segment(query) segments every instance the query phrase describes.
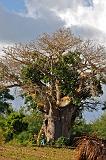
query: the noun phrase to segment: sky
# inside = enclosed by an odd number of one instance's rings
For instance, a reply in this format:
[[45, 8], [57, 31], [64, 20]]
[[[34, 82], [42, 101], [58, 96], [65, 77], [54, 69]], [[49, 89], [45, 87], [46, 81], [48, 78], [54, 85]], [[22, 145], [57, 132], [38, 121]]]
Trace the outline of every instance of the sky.
[[64, 26], [69, 27], [70, 27], [73, 33], [83, 38], [96, 40], [96, 41], [106, 45], [106, 23], [105, 19], [106, 15], [106, 0], [52, 0], [0, 0], [0, 47], [1, 49], [3, 45], [12, 44], [15, 42], [24, 42], [29, 41], [35, 39], [40, 35], [45, 32], [52, 32], [59, 28]]
[[45, 32], [49, 33], [53, 32], [61, 27], [69, 27], [75, 35], [79, 36], [83, 39], [91, 39], [106, 46], [106, 0], [0, 0], [0, 54], [4, 54], [2, 52], [2, 48], [9, 45], [13, 45], [14, 43], [23, 42], [27, 42], [35, 39], [40, 35]]

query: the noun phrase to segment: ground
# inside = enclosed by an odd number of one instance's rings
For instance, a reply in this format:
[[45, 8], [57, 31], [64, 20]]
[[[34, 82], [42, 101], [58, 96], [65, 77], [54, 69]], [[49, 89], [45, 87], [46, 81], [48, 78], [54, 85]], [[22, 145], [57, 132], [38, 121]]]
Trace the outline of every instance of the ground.
[[70, 160], [74, 160], [74, 157], [73, 152], [75, 152], [70, 149], [66, 149], [62, 148], [61, 149], [57, 148], [41, 147], [30, 147], [14, 146], [16, 147], [12, 146], [10, 146], [4, 145], [6, 146], [2, 145], [4, 146], [0, 146], [0, 160], [67, 160], [65, 159]]

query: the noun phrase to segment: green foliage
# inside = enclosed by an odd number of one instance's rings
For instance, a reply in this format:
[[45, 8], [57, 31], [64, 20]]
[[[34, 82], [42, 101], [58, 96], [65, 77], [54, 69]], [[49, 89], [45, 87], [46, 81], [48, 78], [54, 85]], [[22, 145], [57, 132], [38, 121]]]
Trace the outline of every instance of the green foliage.
[[[8, 102], [8, 100], [14, 100], [14, 98], [9, 92], [11, 91], [8, 89], [3, 89], [5, 90], [1, 90], [0, 93], [0, 143], [3, 143], [5, 140], [5, 135], [9, 141], [12, 137], [13, 135], [10, 130], [10, 132], [9, 133], [9, 128], [7, 132], [6, 125], [6, 119], [13, 111], [12, 107]], [[8, 131], [8, 135], [7, 133]]]
[[25, 105], [26, 111], [30, 111], [31, 113], [31, 111], [36, 112], [36, 108], [37, 106], [36, 101], [31, 97], [33, 96], [29, 96], [25, 94], [24, 96], [25, 98]]
[[12, 113], [6, 118], [5, 123], [5, 135], [6, 141], [11, 141], [9, 140], [13, 139], [14, 135], [17, 134], [21, 133], [22, 131], [27, 130], [28, 124], [28, 123], [23, 121], [23, 118], [26, 116], [23, 114], [18, 112], [14, 112]]
[[106, 112], [104, 112], [102, 116], [91, 124], [87, 124], [83, 119], [76, 121], [74, 127], [73, 125], [71, 136], [74, 137], [79, 137], [85, 135], [95, 135], [99, 137], [100, 138], [106, 139]]
[[43, 122], [43, 118], [42, 114], [38, 111], [37, 110], [36, 108], [36, 112], [35, 110], [32, 114], [31, 112], [30, 114], [25, 116], [24, 121], [28, 123], [28, 131], [33, 134], [38, 134], [39, 131]]
[[92, 125], [91, 124], [87, 124], [85, 120], [83, 119], [80, 119], [76, 120], [76, 121], [72, 129], [71, 136], [74, 137], [79, 137], [84, 135], [88, 135], [92, 134]]
[[[41, 85], [42, 83], [42, 82], [51, 84], [52, 79], [52, 75], [50, 78], [50, 75], [44, 73], [38, 69], [44, 66], [47, 68], [45, 68], [49, 73], [52, 72], [55, 78], [56, 77], [61, 80], [60, 83], [61, 87], [61, 91], [63, 95], [68, 95], [66, 94], [72, 95], [72, 94], [74, 95], [75, 88], [77, 84], [79, 73], [77, 71], [78, 67], [77, 64], [81, 61], [80, 57], [80, 53], [72, 52], [68, 53], [70, 54], [60, 57], [59, 56], [59, 61], [53, 63], [52, 71], [51, 71], [50, 58], [49, 61], [47, 56], [45, 59], [45, 56], [41, 58], [43, 59], [41, 60], [38, 59], [35, 63], [31, 64], [28, 66], [24, 66], [21, 71], [22, 72], [21, 77], [25, 83], [29, 83]], [[39, 67], [36, 66], [40, 65], [39, 66]], [[69, 66], [70, 64], [71, 68]], [[46, 66], [44, 65], [47, 64]]]
[[14, 100], [14, 97], [8, 92], [11, 90], [7, 89], [3, 89], [5, 90], [1, 90], [0, 93], [0, 114], [8, 115], [9, 114], [14, 110], [12, 108], [7, 101], [10, 100]]
[[58, 147], [64, 147], [69, 145], [69, 139], [62, 136], [63, 137], [58, 138], [56, 142], [55, 141], [55, 146]]
[[16, 139], [17, 143], [24, 145], [28, 145], [35, 144], [37, 139], [36, 140], [37, 136], [37, 135], [40, 130], [42, 123], [42, 114], [36, 110], [34, 113], [30, 113], [30, 114], [25, 116], [23, 120], [25, 122], [29, 125], [28, 126], [26, 130], [27, 131], [23, 131], [18, 134], [14, 137]]
[[[89, 77], [81, 77], [80, 72], [81, 74], [80, 67], [84, 68], [83, 67], [83, 59], [81, 58], [82, 54], [82, 53], [77, 51], [73, 51], [73, 52], [70, 51], [66, 54], [58, 55], [58, 56], [53, 53], [52, 58], [44, 55], [45, 56], [41, 55], [35, 60], [33, 60], [33, 63], [28, 65], [24, 65], [22, 69], [21, 70], [21, 77], [23, 82], [29, 86], [26, 87], [30, 86], [36, 90], [36, 85], [41, 87], [40, 88], [45, 87], [43, 88], [48, 89], [46, 84], [53, 84], [55, 87], [55, 80], [58, 79], [59, 81], [59, 85], [61, 96], [65, 96], [67, 95], [71, 97], [73, 97], [73, 104], [83, 109], [81, 101], [83, 101], [92, 96], [92, 94], [98, 96], [98, 95], [103, 93], [102, 90], [100, 82], [100, 81], [95, 74], [91, 79], [89, 75]], [[36, 97], [39, 98], [39, 96], [42, 100], [44, 96], [45, 97], [44, 93], [40, 93], [43, 92], [37, 88]], [[91, 67], [91, 72], [95, 72], [94, 68]], [[77, 91], [79, 87], [81, 87], [79, 92], [77, 92]], [[53, 61], [52, 68], [51, 65], [51, 61]], [[91, 87], [91, 83], [92, 85], [94, 87]], [[30, 98], [30, 103], [31, 101], [31, 96]], [[86, 75], [86, 71], [84, 74]], [[35, 104], [32, 106], [36, 106]], [[33, 101], [32, 101], [33, 103], [35, 102]], [[37, 54], [36, 52], [35, 55]]]
[[29, 131], [24, 131], [20, 133], [21, 134], [16, 135], [15, 140], [16, 140], [18, 144], [26, 145], [30, 145], [35, 144], [35, 140], [33, 134]]
[[9, 129], [8, 129], [4, 132], [5, 142], [8, 142], [13, 139], [13, 132]]
[[100, 117], [102, 118], [100, 118], [93, 123], [92, 128], [93, 132], [99, 137], [105, 139], [106, 139], [106, 112], [104, 112], [104, 114]]
[[38, 82], [42, 79], [44, 75], [43, 75], [41, 71], [40, 73], [40, 71], [36, 69], [34, 65], [30, 65], [30, 66], [23, 67], [21, 71], [21, 76], [24, 81], [25, 84], [27, 81], [31, 81], [33, 83]]
[[1, 115], [0, 116], [0, 128], [3, 128], [5, 124], [5, 117]]
[[[73, 52], [69, 52], [68, 54], [63, 56], [59, 61], [56, 67], [55, 66], [56, 76], [57, 76], [62, 80], [61, 83], [61, 88], [63, 92], [66, 96], [68, 94], [70, 95], [75, 94], [74, 91], [77, 84], [79, 73], [77, 71], [78, 68], [77, 63], [78, 65], [81, 60], [80, 57], [80, 53]], [[72, 67], [69, 67], [70, 66]]]
[[37, 110], [33, 113], [23, 114], [22, 110], [18, 112], [13, 112], [8, 116], [6, 117], [0, 116], [0, 127], [2, 130], [3, 131], [2, 136], [6, 137], [5, 138], [5, 142], [7, 142], [11, 141], [12, 144], [16, 143], [19, 144], [27, 145], [36, 143], [36, 141], [37, 135], [41, 127], [42, 123], [42, 114], [38, 111]]
[[20, 132], [22, 132], [22, 131], [27, 129], [27, 125], [29, 125], [23, 121], [23, 119], [25, 116], [26, 115], [16, 112], [12, 112], [14, 113], [11, 113], [8, 117], [6, 121], [6, 127], [12, 129], [13, 132], [17, 134]]
[[27, 131], [24, 131], [22, 132], [16, 137], [19, 143], [24, 144], [29, 144], [27, 145], [31, 144], [35, 144], [37, 139], [37, 136], [41, 128], [43, 120], [42, 114], [38, 111], [37, 110], [33, 112], [35, 113], [30, 113], [30, 114], [25, 116], [24, 119], [24, 121], [28, 123], [28, 126]]

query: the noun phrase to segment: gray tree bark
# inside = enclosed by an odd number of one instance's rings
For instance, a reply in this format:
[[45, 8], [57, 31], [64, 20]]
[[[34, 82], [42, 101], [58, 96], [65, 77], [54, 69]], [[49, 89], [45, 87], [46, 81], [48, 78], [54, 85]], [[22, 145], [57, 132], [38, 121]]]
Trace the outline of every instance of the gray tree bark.
[[71, 128], [75, 119], [76, 118], [78, 113], [77, 108], [78, 107], [68, 105], [68, 106], [61, 108], [58, 109], [50, 108], [48, 116], [47, 114], [44, 115], [45, 119], [44, 117], [43, 129], [45, 136], [47, 140], [47, 142], [49, 142], [53, 140], [57, 140], [58, 138], [62, 136], [68, 138], [70, 138], [70, 134]]

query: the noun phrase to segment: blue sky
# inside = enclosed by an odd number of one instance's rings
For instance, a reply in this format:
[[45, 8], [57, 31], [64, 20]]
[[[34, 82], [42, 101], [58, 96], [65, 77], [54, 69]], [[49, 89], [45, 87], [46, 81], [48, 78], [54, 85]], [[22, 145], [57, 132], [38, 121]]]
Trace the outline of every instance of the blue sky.
[[25, 9], [25, 5], [24, 0], [0, 0], [0, 4], [10, 11], [14, 11], [19, 12]]

